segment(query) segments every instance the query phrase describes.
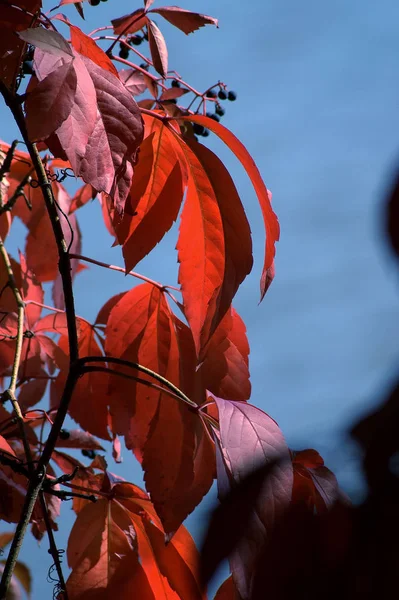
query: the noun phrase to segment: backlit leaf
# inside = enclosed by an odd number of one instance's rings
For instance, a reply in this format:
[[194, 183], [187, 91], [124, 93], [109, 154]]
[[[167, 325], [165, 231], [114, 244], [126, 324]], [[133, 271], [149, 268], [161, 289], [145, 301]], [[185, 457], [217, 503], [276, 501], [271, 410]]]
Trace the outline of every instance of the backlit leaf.
[[148, 19], [147, 23], [148, 39], [152, 59], [154, 67], [159, 74], [165, 78], [168, 70], [168, 53], [164, 37], [160, 30], [152, 20]]
[[191, 33], [200, 28], [208, 24], [212, 24], [218, 27], [218, 20], [212, 17], [198, 13], [193, 12], [174, 6], [167, 6], [169, 7], [164, 7], [152, 9], [150, 12], [157, 13], [162, 16], [173, 25], [178, 28], [186, 34]]
[[200, 162], [190, 148], [183, 141], [180, 146], [180, 161], [186, 164], [188, 175], [188, 187], [185, 202], [181, 216], [181, 222], [177, 247], [180, 266], [179, 271], [179, 282], [181, 286], [185, 309], [185, 315], [191, 327], [198, 355], [216, 328], [223, 315], [219, 311], [220, 292], [223, 283], [225, 263], [225, 246], [222, 220], [216, 196], [209, 179]]
[[96, 43], [93, 39], [85, 34], [77, 27], [71, 24], [69, 24], [71, 35], [71, 45], [79, 54], [87, 57], [100, 67], [108, 71], [117, 77], [118, 77], [118, 72], [111, 60], [107, 55]]
[[122, 220], [114, 224], [119, 243], [121, 243], [127, 272], [133, 269], [140, 260], [150, 252], [170, 228], [177, 217], [183, 196], [184, 189], [181, 170], [174, 146], [174, 140], [166, 126], [159, 120], [144, 116], [147, 136], [140, 147], [139, 160], [136, 167], [129, 196], [126, 205], [126, 209]]
[[186, 117], [182, 117], [182, 120], [188, 120], [194, 123], [197, 123], [211, 130], [225, 142], [240, 161], [250, 177], [258, 198], [262, 212], [266, 231], [266, 240], [265, 257], [261, 283], [261, 301], [266, 293], [267, 285], [267, 277], [264, 273], [271, 267], [275, 253], [275, 243], [279, 238], [280, 230], [277, 218], [271, 207], [269, 194], [255, 163], [243, 144], [226, 128], [219, 123], [209, 117], [198, 115], [191, 115]]
[[220, 435], [217, 439], [220, 444], [220, 453], [217, 465], [219, 495], [221, 499], [234, 486], [234, 482], [239, 483], [260, 467], [277, 461], [272, 473], [266, 480], [254, 508], [253, 516], [247, 528], [247, 532], [230, 559], [230, 564], [238, 590], [244, 600], [250, 597], [254, 565], [258, 558], [258, 554], [270, 533], [277, 518], [289, 505], [292, 495], [293, 475], [289, 452], [281, 431], [273, 419], [259, 409], [246, 403], [229, 401], [215, 398], [219, 414]]
[[136, 32], [143, 28], [147, 23], [147, 18], [144, 13], [144, 9], [141, 8], [128, 15], [111, 20], [111, 22], [114, 28], [114, 32], [116, 35], [125, 34], [131, 34]]
[[246, 335], [245, 324], [235, 310], [231, 308], [226, 314], [219, 325], [206, 348], [203, 362], [201, 364], [199, 371], [203, 386], [212, 393], [222, 398], [234, 400], [248, 400], [251, 392], [251, 385], [249, 379], [248, 361], [249, 347]]

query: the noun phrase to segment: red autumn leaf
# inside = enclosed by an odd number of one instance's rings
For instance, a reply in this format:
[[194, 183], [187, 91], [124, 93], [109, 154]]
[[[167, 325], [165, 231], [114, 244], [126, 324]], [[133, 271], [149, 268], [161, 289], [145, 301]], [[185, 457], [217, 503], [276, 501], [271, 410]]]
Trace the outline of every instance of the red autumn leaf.
[[181, 97], [182, 96], [189, 92], [189, 90], [184, 88], [169, 88], [162, 93], [159, 99], [161, 102]]
[[[76, 383], [68, 411], [71, 417], [86, 431], [100, 438], [109, 440], [108, 425], [108, 398], [107, 394], [108, 382], [108, 374], [101, 372], [87, 372]], [[80, 327], [78, 344], [80, 356], [103, 356], [102, 351], [97, 341], [94, 328], [87, 321], [80, 320]], [[51, 389], [51, 407], [57, 408], [66, 382], [67, 372], [62, 370], [52, 384]], [[59, 348], [66, 353], [68, 349], [68, 337], [62, 336], [58, 343]]]
[[77, 27], [71, 24], [69, 24], [71, 35], [71, 45], [79, 54], [88, 58], [101, 68], [106, 70], [117, 77], [118, 77], [118, 72], [111, 60], [103, 50], [97, 45], [93, 39], [85, 34]]
[[241, 600], [236, 589], [232, 576], [230, 575], [222, 584], [217, 591], [216, 596], [215, 594], [214, 600]]
[[126, 207], [125, 213], [121, 221], [114, 224], [119, 243], [121, 243], [127, 272], [133, 269], [140, 260], [150, 252], [170, 228], [177, 217], [183, 197], [184, 190], [180, 165], [174, 147], [174, 141], [166, 126], [160, 120], [144, 117], [147, 136], [140, 148], [139, 158]]
[[266, 481], [254, 507], [253, 516], [248, 526], [245, 538], [241, 540], [230, 559], [230, 563], [237, 589], [243, 598], [248, 598], [251, 590], [253, 571], [259, 552], [271, 531], [277, 518], [289, 505], [292, 495], [293, 475], [289, 452], [281, 431], [273, 419], [259, 409], [246, 403], [236, 402], [215, 398], [219, 414], [220, 437], [216, 439], [220, 447], [219, 459], [217, 463], [218, 490], [221, 499], [228, 493], [234, 483], [239, 483], [259, 467], [278, 461]]
[[29, 136], [33, 141], [37, 141], [45, 139], [60, 127], [68, 117], [72, 109], [75, 97], [77, 84], [77, 77], [72, 58], [70, 61], [66, 62], [50, 73], [45, 78], [41, 80], [27, 96], [25, 107], [27, 114], [26, 122]]
[[117, 294], [109, 299], [100, 310], [96, 318], [95, 325], [102, 324], [106, 325], [111, 311], [116, 304], [122, 299], [126, 292], [122, 292]]
[[155, 70], [163, 77], [166, 77], [168, 69], [168, 53], [165, 40], [162, 33], [155, 23], [148, 18], [147, 23], [148, 40], [152, 59]]
[[0, 452], [5, 453], [11, 455], [15, 457], [15, 453], [14, 451], [8, 443], [3, 436], [0, 435]]
[[69, 44], [58, 32], [38, 27], [33, 29], [27, 29], [24, 31], [19, 33], [19, 37], [26, 42], [59, 59], [70, 61], [73, 57], [73, 53]]
[[142, 94], [147, 88], [144, 78], [143, 73], [135, 69], [123, 69], [119, 71], [119, 76], [128, 91], [134, 96]]
[[180, 600], [202, 600], [203, 598], [198, 579], [199, 556], [193, 540], [187, 530], [183, 526], [178, 530], [170, 542], [166, 546], [164, 534], [148, 520], [143, 520], [143, 524], [145, 532], [151, 544], [155, 559], [160, 571], [164, 577], [166, 577], [170, 586], [177, 594]]
[[198, 354], [209, 339], [224, 315], [219, 313], [219, 307], [220, 291], [223, 285], [225, 262], [225, 245], [222, 220], [216, 196], [210, 181], [200, 162], [192, 151], [185, 143], [181, 142], [180, 146], [176, 145], [180, 150], [180, 162], [186, 165], [188, 173], [188, 185], [185, 203], [183, 208], [178, 243], [179, 277], [184, 301], [185, 315], [190, 325]]
[[133, 34], [141, 29], [146, 26], [147, 22], [147, 17], [145, 16], [144, 9], [141, 8], [128, 15], [111, 20], [114, 30], [115, 35], [122, 35]]
[[[69, 116], [54, 132], [71, 164], [76, 176], [81, 176], [84, 181], [91, 184], [97, 191], [104, 191], [112, 196], [118, 211], [122, 212], [126, 196], [130, 186], [137, 149], [141, 142], [143, 133], [143, 126], [139, 110], [135, 102], [120, 80], [108, 71], [99, 66], [84, 54], [79, 54], [71, 49], [64, 38], [55, 32], [48, 38], [48, 31], [40, 29], [40, 45], [35, 52], [35, 72], [40, 82], [64, 63], [72, 60], [77, 79], [75, 98]], [[25, 37], [27, 41], [34, 42], [37, 36], [30, 31]], [[87, 53], [87, 46], [81, 45], [81, 50]], [[71, 54], [66, 54], [64, 50], [65, 44]], [[54, 45], [58, 53], [54, 53]]]
[[280, 232], [279, 225], [277, 218], [271, 207], [269, 193], [260, 175], [258, 168], [250, 155], [242, 143], [227, 129], [219, 123], [212, 119], [205, 116], [197, 115], [191, 115], [186, 117], [182, 117], [182, 120], [187, 120], [204, 126], [212, 131], [224, 141], [240, 161], [250, 177], [258, 198], [262, 212], [264, 220], [266, 232], [266, 239], [265, 258], [261, 283], [261, 301], [266, 293], [268, 282], [266, 271], [271, 267], [275, 253], [275, 242], [278, 241]]
[[[8, 211], [0, 215], [0, 236], [3, 241], [3, 243], [8, 234], [11, 227], [12, 219], [11, 213]], [[2, 185], [0, 182], [0, 186]]]
[[305, 502], [311, 513], [323, 514], [332, 508], [337, 500], [347, 503], [347, 499], [339, 488], [337, 480], [335, 476], [328, 468], [324, 466], [324, 462], [320, 455], [314, 450], [309, 449], [293, 453], [294, 484], [293, 495], [294, 502]]
[[44, 292], [40, 283], [36, 278], [34, 273], [28, 268], [24, 255], [20, 252], [19, 254], [22, 282], [22, 297], [26, 305], [24, 313], [27, 324], [27, 328], [29, 329], [34, 326], [39, 319], [43, 308], [37, 304], [43, 304], [44, 296]]
[[0, 41], [0, 78], [9, 89], [14, 89], [17, 76], [19, 71], [21, 56], [25, 48], [25, 43], [15, 33], [33, 26], [36, 20], [32, 15], [39, 14], [42, 5], [41, 0], [20, 0], [17, 2], [3, 2], [1, 10], [0, 19], [1, 38]]
[[[72, 571], [67, 583], [68, 595], [73, 600], [86, 597], [90, 593], [108, 593], [115, 588], [118, 592], [131, 590], [133, 584], [139, 582], [143, 587], [143, 598], [171, 600], [189, 600], [202, 597], [187, 595], [195, 590], [195, 580], [188, 560], [192, 562], [196, 559], [195, 549], [186, 534], [181, 535], [186, 547], [181, 555], [179, 545], [165, 546], [162, 530], [159, 529], [159, 522], [147, 495], [138, 487], [114, 478], [107, 472], [101, 488], [102, 492], [111, 492], [109, 498], [101, 497], [96, 504], [87, 504], [80, 510], [69, 539], [67, 553], [68, 561]], [[176, 586], [184, 595], [179, 597], [173, 590]]]
[[37, 378], [28, 381], [22, 385], [18, 394], [18, 401], [20, 408], [23, 413], [38, 403], [44, 395], [48, 384], [48, 374], [42, 369], [36, 374]]
[[249, 399], [251, 391], [248, 366], [249, 345], [247, 340], [245, 324], [235, 310], [231, 308], [226, 314], [219, 325], [206, 348], [203, 361], [198, 372], [203, 386], [213, 394], [222, 398], [241, 401]]
[[69, 215], [86, 204], [91, 200], [93, 200], [96, 196], [96, 192], [90, 184], [84, 184], [75, 194], [75, 195], [71, 201], [69, 208]]
[[193, 12], [174, 6], [170, 6], [166, 7], [156, 8], [148, 12], [158, 13], [173, 25], [178, 28], [186, 34], [191, 33], [208, 24], [214, 25], [218, 28], [218, 20], [212, 17], [198, 13]]
[[222, 287], [219, 294], [218, 305], [218, 313], [223, 316], [231, 304], [231, 302], [237, 291], [239, 286], [252, 269], [253, 260], [252, 255], [252, 244], [249, 224], [242, 204], [233, 181], [225, 166], [217, 156], [206, 147], [198, 143], [190, 142], [190, 146], [200, 161], [212, 186], [218, 205], [222, 221], [225, 247], [225, 269]]

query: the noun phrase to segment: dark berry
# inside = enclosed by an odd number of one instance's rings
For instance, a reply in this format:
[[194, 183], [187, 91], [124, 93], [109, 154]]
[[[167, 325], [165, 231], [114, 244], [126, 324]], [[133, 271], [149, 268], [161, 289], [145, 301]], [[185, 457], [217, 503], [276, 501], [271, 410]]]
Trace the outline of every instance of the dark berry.
[[212, 113], [208, 111], [207, 113], [206, 111], [206, 115], [208, 118], [212, 118], [213, 117], [213, 113]]
[[149, 65], [146, 63], [142, 63], [138, 66], [144, 70], [148, 70], [147, 71], [149, 70]]
[[231, 101], [235, 101], [237, 97], [237, 94], [233, 91], [229, 91], [228, 94], [228, 100]]
[[121, 45], [119, 53], [119, 57], [123, 59], [127, 60], [129, 56], [129, 49], [125, 46], [123, 46]]
[[82, 451], [81, 449], [81, 454], [86, 457], [89, 457], [89, 452], [91, 451], [84, 449]]
[[180, 88], [180, 82], [174, 79], [171, 83], [171, 87], [178, 88]]
[[139, 35], [135, 35], [131, 37], [130, 40], [132, 44], [137, 46], [141, 44], [143, 40], [143, 38]]
[[205, 129], [203, 133], [202, 134], [203, 137], [208, 137], [209, 135], [209, 130]]
[[26, 75], [30, 75], [34, 73], [33, 66], [33, 61], [31, 60], [26, 60], [23, 62], [22, 69], [24, 74]]
[[217, 95], [215, 91], [213, 90], [209, 90], [206, 95], [207, 95], [208, 98], [216, 98]]
[[220, 90], [218, 93], [218, 98], [222, 100], [223, 100], [227, 99], [227, 95], [225, 91], [224, 90]]
[[93, 6], [98, 6], [100, 4], [100, 0], [90, 0], [90, 4]]
[[209, 117], [211, 118], [217, 122], [221, 121], [220, 120], [220, 118], [217, 114], [213, 114]]
[[101, 0], [102, 2], [106, 2], [108, 0]]
[[204, 126], [197, 123], [194, 123], [193, 127], [194, 133], [201, 136], [204, 132], [205, 130]]
[[216, 106], [215, 111], [216, 114], [220, 116], [223, 116], [225, 114], [225, 110], [224, 108], [220, 106]]
[[59, 438], [62, 440], [66, 440], [69, 439], [70, 435], [70, 433], [69, 431], [65, 429], [61, 429], [59, 434]]

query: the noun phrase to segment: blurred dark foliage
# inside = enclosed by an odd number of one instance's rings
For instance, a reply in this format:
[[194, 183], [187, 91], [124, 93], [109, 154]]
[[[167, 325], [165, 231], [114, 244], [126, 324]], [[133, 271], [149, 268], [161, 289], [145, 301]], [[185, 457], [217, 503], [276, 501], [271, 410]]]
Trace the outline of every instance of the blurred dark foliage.
[[[294, 476], [292, 501], [283, 513], [278, 515], [262, 546], [257, 548], [257, 560], [251, 567], [251, 587], [245, 597], [240, 596], [234, 584], [234, 575], [224, 582], [215, 598], [219, 600], [338, 600], [396, 599], [399, 594], [399, 467], [399, 379], [380, 407], [353, 426], [350, 433], [361, 449], [363, 458], [362, 465], [368, 488], [368, 495], [361, 505], [352, 506], [338, 490], [332, 495], [333, 477], [314, 450], [292, 453]], [[224, 497], [212, 517], [202, 551], [202, 573], [204, 584], [209, 581], [221, 560], [232, 555], [244, 537], [255, 504], [266, 480], [273, 475], [273, 464], [269, 464], [252, 473]], [[399, 176], [389, 195], [386, 213], [386, 230], [395, 254], [399, 256]], [[329, 486], [324, 486], [322, 479], [327, 475]]]

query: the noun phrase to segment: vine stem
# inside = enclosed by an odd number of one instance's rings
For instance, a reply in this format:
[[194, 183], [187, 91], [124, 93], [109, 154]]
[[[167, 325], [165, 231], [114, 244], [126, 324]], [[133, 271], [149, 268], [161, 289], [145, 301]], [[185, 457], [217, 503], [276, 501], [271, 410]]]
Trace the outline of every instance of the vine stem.
[[86, 363], [92, 363], [99, 362], [115, 364], [133, 369], [146, 374], [147, 375], [161, 383], [170, 390], [177, 396], [192, 407], [198, 410], [199, 406], [187, 396], [176, 386], [167, 379], [152, 370], [137, 363], [114, 357], [106, 356], [86, 356], [79, 359], [79, 363], [81, 363], [81, 372], [87, 370]]
[[15, 279], [10, 259], [0, 235], [0, 252], [4, 265], [6, 269], [9, 283], [11, 289], [17, 305], [17, 326], [16, 347], [9, 387], [2, 395], [4, 400], [10, 400], [19, 426], [21, 437], [29, 470], [31, 474], [33, 473], [32, 456], [28, 440], [26, 435], [24, 419], [18, 402], [15, 394], [17, 386], [18, 375], [22, 354], [24, 326], [25, 310], [25, 305], [18, 288]]
[[64, 577], [62, 569], [61, 564], [60, 556], [57, 548], [54, 536], [51, 523], [49, 516], [46, 502], [43, 490], [40, 490], [39, 499], [47, 532], [49, 543], [49, 552], [52, 556], [57, 573], [63, 596], [62, 595], [63, 600], [68, 600], [68, 596]]
[[70, 258], [76, 259], [91, 263], [101, 267], [120, 272], [132, 276], [148, 283], [162, 290], [166, 288], [172, 289], [176, 291], [180, 292], [180, 289], [174, 286], [167, 285], [163, 285], [145, 276], [140, 274], [133, 271], [126, 273], [125, 269], [121, 267], [109, 264], [78, 254], [70, 253]]
[[50, 220], [56, 242], [59, 258], [59, 271], [61, 276], [65, 302], [67, 322], [70, 366], [68, 374], [58, 410], [41, 456], [33, 473], [30, 480], [21, 514], [2, 575], [0, 585], [0, 598], [5, 597], [8, 589], [18, 556], [32, 513], [46, 474], [46, 468], [53, 452], [59, 433], [63, 425], [75, 385], [80, 373], [77, 363], [79, 357], [78, 338], [72, 283], [70, 258], [55, 200], [51, 184], [48, 180], [44, 166], [36, 146], [29, 138], [21, 105], [18, 99], [7, 87], [4, 82], [0, 81], [0, 91], [18, 126], [29, 153], [44, 200]]

